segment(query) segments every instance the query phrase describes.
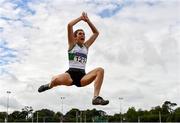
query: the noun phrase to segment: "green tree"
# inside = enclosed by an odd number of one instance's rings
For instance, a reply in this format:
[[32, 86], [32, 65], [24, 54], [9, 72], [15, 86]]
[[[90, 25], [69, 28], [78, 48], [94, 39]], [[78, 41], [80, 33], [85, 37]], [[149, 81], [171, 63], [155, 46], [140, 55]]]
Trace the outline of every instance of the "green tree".
[[129, 108], [126, 114], [125, 113], [126, 121], [131, 122], [137, 122], [138, 120], [138, 113], [137, 113], [135, 108], [134, 107], [130, 107], [132, 108]]
[[5, 112], [0, 112], [0, 122], [4, 122], [7, 115], [7, 113]]
[[99, 111], [95, 109], [89, 110], [90, 109], [86, 110], [86, 114], [87, 120], [89, 122], [95, 121], [94, 120], [96, 116], [101, 116], [100, 113], [101, 112], [97, 112]]
[[12, 112], [9, 116], [9, 121], [19, 121], [20, 120], [20, 116], [21, 112], [19, 111], [16, 111]]
[[108, 122], [120, 122], [121, 121], [121, 117], [120, 119], [121, 115], [119, 114], [114, 114], [113, 116], [109, 116], [108, 118]]
[[147, 121], [145, 116], [149, 115], [149, 112], [147, 110], [143, 111], [142, 109], [138, 109], [137, 113], [138, 119], [139, 121], [143, 122]]
[[173, 103], [169, 101], [165, 101], [163, 105], [162, 106], [162, 113], [164, 116], [165, 118], [166, 116], [166, 120], [164, 121], [171, 122], [175, 120], [175, 116], [173, 108], [174, 107], [178, 105], [175, 103]]
[[[23, 111], [15, 111], [10, 114], [9, 115], [9, 121], [14, 122], [27, 122], [32, 120], [32, 115], [29, 114], [33, 114], [34, 121], [37, 121], [37, 114], [38, 116], [38, 121], [41, 122], [60, 122], [63, 116], [63, 121], [68, 122], [74, 122], [78, 121], [85, 122], [93, 122], [91, 121], [100, 122], [106, 122], [108, 118], [109, 123], [110, 122], [120, 122], [121, 120], [121, 116], [123, 117], [123, 121], [130, 122], [137, 122], [139, 118], [140, 122], [159, 122], [159, 116], [161, 116], [161, 121], [164, 122], [180, 122], [180, 107], [179, 107], [175, 109], [176, 103], [173, 103], [169, 101], [165, 101], [162, 105], [162, 107], [158, 106], [154, 107], [148, 111], [149, 110], [144, 110], [140, 109], [136, 111], [135, 107], [130, 107], [126, 113], [122, 114], [107, 115], [105, 111], [93, 109], [91, 110], [85, 110], [81, 111], [78, 109], [72, 109], [65, 114], [67, 115], [64, 115], [60, 112], [55, 113], [54, 111], [47, 109], [38, 110], [33, 113], [33, 111], [32, 107], [25, 106], [22, 110]], [[5, 118], [6, 118], [7, 114], [6, 112], [0, 112], [0, 122], [4, 122]]]
[[149, 111], [151, 113], [149, 114], [159, 115], [160, 112], [162, 112], [162, 108], [159, 106], [157, 106], [153, 108]]
[[58, 122], [59, 120], [60, 122], [63, 116], [64, 115], [60, 112], [56, 112], [58, 113], [55, 113], [53, 118], [54, 120], [54, 121]]
[[45, 122], [43, 121], [50, 122], [54, 122], [55, 121], [54, 116], [55, 116], [55, 112], [51, 110], [47, 109], [44, 109], [36, 111], [34, 115], [35, 116], [37, 116], [37, 112], [38, 112], [38, 121], [41, 122]]
[[165, 101], [163, 105], [162, 106], [162, 113], [164, 114], [168, 114], [173, 112], [173, 107], [177, 106], [177, 104], [176, 103], [172, 103], [169, 101]]
[[30, 106], [25, 106], [22, 110], [21, 115], [22, 117], [29, 121], [32, 119], [30, 119], [32, 116], [33, 112], [33, 108]]
[[177, 108], [176, 108], [174, 113], [175, 115], [174, 122], [180, 122], [180, 107], [179, 107]]
[[[80, 110], [78, 109], [72, 108], [74, 109], [72, 109], [66, 113], [65, 118], [66, 121], [71, 122], [76, 122], [76, 117], [79, 116], [80, 112]], [[78, 117], [78, 119], [79, 119], [79, 118]]]

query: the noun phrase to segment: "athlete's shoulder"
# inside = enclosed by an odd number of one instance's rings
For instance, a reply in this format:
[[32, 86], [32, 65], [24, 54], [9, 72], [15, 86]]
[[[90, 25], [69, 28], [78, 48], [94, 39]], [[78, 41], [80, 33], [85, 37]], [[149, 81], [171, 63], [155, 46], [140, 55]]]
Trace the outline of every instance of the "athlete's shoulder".
[[76, 45], [76, 43], [72, 44], [74, 45], [69, 46], [68, 51], [68, 52], [72, 50]]
[[85, 42], [83, 45], [88, 51], [88, 47]]

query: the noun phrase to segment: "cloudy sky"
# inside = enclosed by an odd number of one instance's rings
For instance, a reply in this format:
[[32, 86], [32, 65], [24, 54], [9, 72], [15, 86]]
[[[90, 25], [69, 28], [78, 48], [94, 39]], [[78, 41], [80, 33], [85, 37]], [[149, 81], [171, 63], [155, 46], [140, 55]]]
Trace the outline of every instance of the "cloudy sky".
[[[20, 110], [25, 106], [32, 106], [34, 110], [46, 108], [56, 111], [61, 111], [61, 101], [60, 97], [65, 96], [63, 114], [72, 108], [78, 108], [82, 110], [95, 108], [103, 110], [110, 114], [118, 113], [120, 110], [120, 102], [119, 97], [122, 97], [121, 104], [123, 112], [127, 111], [128, 107], [134, 106], [135, 108], [149, 109], [154, 106], [161, 105], [164, 101], [169, 100], [180, 105], [180, 77], [180, 22], [180, 1], [178, 0], [122, 0], [1, 0], [0, 3], [0, 111], [6, 111], [7, 94], [7, 90], [12, 91], [9, 96], [10, 102], [9, 111]], [[80, 16], [82, 11], [86, 11], [90, 19], [96, 26], [100, 33], [99, 37], [89, 50], [88, 60], [86, 70], [87, 72], [99, 66], [105, 68], [105, 76], [104, 81], [100, 95], [110, 100], [110, 104], [106, 106], [92, 106], [91, 102], [93, 94], [93, 84], [83, 88], [77, 88], [76, 86], [68, 87], [63, 86], [54, 88], [48, 91], [39, 94], [37, 90], [40, 85], [50, 82], [52, 76], [62, 73], [68, 69], [67, 48], [67, 26], [68, 22]], [[82, 28], [86, 31], [86, 37], [91, 36], [91, 31], [85, 22], [80, 22], [73, 29]]]

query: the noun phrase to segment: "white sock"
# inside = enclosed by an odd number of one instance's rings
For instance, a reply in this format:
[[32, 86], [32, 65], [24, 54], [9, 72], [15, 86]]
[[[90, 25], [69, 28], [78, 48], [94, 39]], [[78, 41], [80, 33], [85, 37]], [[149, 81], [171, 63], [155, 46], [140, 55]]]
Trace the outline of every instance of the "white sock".
[[94, 99], [95, 99], [99, 96], [94, 96], [93, 100]]

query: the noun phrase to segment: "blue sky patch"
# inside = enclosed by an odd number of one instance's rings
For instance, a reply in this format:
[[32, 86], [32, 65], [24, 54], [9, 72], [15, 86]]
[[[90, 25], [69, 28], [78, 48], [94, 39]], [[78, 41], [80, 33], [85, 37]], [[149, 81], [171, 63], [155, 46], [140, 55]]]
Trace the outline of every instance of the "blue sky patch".
[[[32, 23], [25, 19], [24, 17], [28, 16], [29, 15], [34, 15], [36, 13], [35, 10], [34, 10], [27, 5], [31, 2], [33, 2], [33, 0], [9, 0], [5, 2], [10, 2], [12, 3], [14, 7], [13, 9], [20, 9], [20, 10], [16, 15], [16, 17], [12, 17], [7, 15], [0, 14], [0, 21], [3, 20], [7, 22], [8, 24], [12, 25], [17, 22], [21, 22], [21, 24], [25, 27], [33, 28], [32, 27]], [[2, 27], [0, 27], [0, 32], [1, 32], [5, 29]]]
[[2, 66], [13, 63], [18, 61], [17, 54], [18, 56], [18, 51], [14, 49], [8, 47], [8, 43], [6, 41], [0, 40], [0, 66]]
[[113, 16], [125, 7], [130, 5], [134, 2], [131, 0], [125, 0], [122, 2], [113, 2], [113, 0], [111, 4], [115, 6], [116, 7], [112, 9], [112, 8], [107, 9], [109, 8], [106, 8], [99, 13], [97, 14], [103, 18], [108, 18]]
[[[18, 0], [16, 1], [12, 0], [12, 2], [15, 6], [14, 9], [21, 8], [25, 13], [26, 14], [30, 14], [34, 15], [36, 13], [35, 10], [34, 10], [28, 6], [28, 3], [33, 2], [32, 0]], [[21, 17], [22, 16], [24, 16], [24, 13], [19, 13]], [[21, 14], [22, 14], [23, 15], [21, 15]]]
[[[0, 21], [1, 19], [6, 21], [7, 23], [12, 24], [16, 21], [20, 21], [24, 27], [27, 27], [32, 28], [32, 23], [24, 19], [19, 18], [17, 19], [10, 18], [8, 17], [0, 16]], [[3, 32], [4, 28], [2, 27], [0, 27], [0, 33], [2, 29]]]
[[158, 4], [162, 1], [147, 1], [144, 3], [150, 6], [153, 6]]
[[[113, 8], [106, 8], [102, 10], [102, 11], [98, 13], [99, 16], [103, 18], [108, 18], [113, 16], [120, 11], [125, 7], [130, 6], [134, 4], [137, 4], [139, 2], [139, 3], [143, 3], [151, 7], [152, 6], [154, 6], [162, 2], [158, 1], [140, 1], [137, 2], [133, 0], [123, 0], [123, 2], [113, 1], [109, 4], [111, 4], [117, 7]], [[100, 4], [101, 3], [97, 3], [95, 4], [99, 6]]]
[[2, 27], [0, 27], [0, 32], [3, 32], [4, 28]]
[[105, 9], [101, 12], [98, 14], [103, 18], [107, 18], [112, 16], [116, 14], [121, 8], [122, 7], [118, 7], [112, 10], [113, 9]]

